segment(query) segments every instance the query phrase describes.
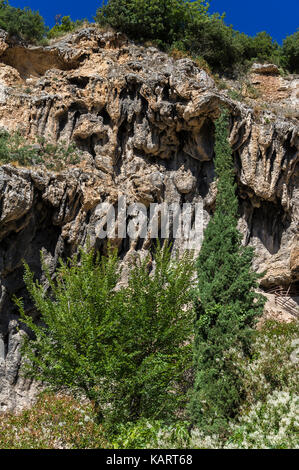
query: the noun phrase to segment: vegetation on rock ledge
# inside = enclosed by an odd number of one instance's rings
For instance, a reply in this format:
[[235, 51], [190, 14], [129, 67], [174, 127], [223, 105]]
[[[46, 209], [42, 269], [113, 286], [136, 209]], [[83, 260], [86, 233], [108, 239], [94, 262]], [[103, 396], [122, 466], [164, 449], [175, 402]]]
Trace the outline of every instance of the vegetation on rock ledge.
[[80, 160], [80, 153], [76, 146], [73, 144], [68, 145], [64, 143], [53, 144], [47, 141], [43, 138], [39, 138], [37, 144], [29, 144], [23, 136], [18, 132], [11, 134], [3, 129], [0, 133], [0, 164], [6, 164], [10, 163], [23, 166], [28, 166], [43, 165], [50, 170], [62, 170], [66, 165], [77, 164]]
[[[209, 4], [204, 0], [110, 0], [96, 11], [95, 22], [101, 26], [110, 27], [123, 32], [135, 41], [151, 42], [157, 46], [167, 50], [181, 51], [200, 61], [206, 61], [213, 71], [220, 73], [238, 74], [240, 70], [246, 69], [253, 61], [272, 62], [294, 73], [299, 73], [298, 50], [298, 31], [284, 39], [282, 48], [265, 30], [252, 37], [235, 30], [232, 26], [225, 23], [225, 15], [209, 14]], [[52, 29], [45, 26], [44, 21], [38, 12], [34, 12], [27, 8], [23, 9], [12, 7], [7, 0], [0, 0], [0, 27], [10, 34], [32, 42], [42, 42], [48, 39], [57, 38], [66, 33], [72, 32], [88, 21], [80, 20], [72, 21], [71, 16], [56, 15], [56, 23]]]
[[203, 0], [109, 0], [106, 5], [99, 8], [95, 19], [101, 26], [108, 25], [127, 34], [131, 38], [138, 41], [151, 41], [158, 46], [168, 50], [180, 50], [196, 58], [204, 59], [214, 71], [231, 73], [247, 66], [254, 61], [269, 62], [284, 66], [292, 72], [299, 72], [298, 55], [298, 34], [285, 38], [283, 49], [264, 31], [252, 37], [235, 30], [226, 24], [224, 15], [214, 14], [209, 14], [209, 4]]

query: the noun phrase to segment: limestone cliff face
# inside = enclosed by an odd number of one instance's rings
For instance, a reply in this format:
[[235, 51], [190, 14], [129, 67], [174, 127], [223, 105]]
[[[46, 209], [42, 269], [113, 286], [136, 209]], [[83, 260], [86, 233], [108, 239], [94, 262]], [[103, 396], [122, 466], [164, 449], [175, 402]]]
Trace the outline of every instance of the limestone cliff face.
[[[268, 76], [272, 88], [285, 86], [281, 95], [266, 94], [267, 76], [263, 71], [254, 70], [253, 79], [259, 74], [263, 106], [258, 114], [253, 102], [239, 103], [218, 90], [212, 78], [188, 59], [175, 60], [155, 49], [134, 45], [119, 33], [101, 32], [94, 28], [87, 28], [68, 36], [48, 47], [35, 47], [8, 40], [4, 32], [0, 32], [0, 128], [11, 131], [18, 130], [32, 143], [40, 135], [53, 142], [75, 142], [82, 152], [81, 162], [58, 173], [48, 171], [42, 167], [21, 168], [11, 165], [0, 166], [0, 410], [17, 409], [34, 398], [35, 388], [19, 376], [20, 355], [19, 350], [21, 332], [17, 330], [18, 315], [11, 299], [14, 294], [25, 297], [28, 311], [32, 309], [24, 288], [22, 263], [25, 258], [37, 275], [41, 277], [40, 258], [41, 249], [53, 274], [59, 257], [69, 256], [88, 239], [99, 249], [103, 243], [97, 235], [98, 206], [103, 200], [117, 205], [118, 195], [126, 195], [128, 202], [141, 202], [147, 206], [153, 202], [203, 202], [205, 225], [212, 213], [215, 200], [213, 153], [214, 120], [221, 104], [227, 104], [232, 114], [230, 139], [234, 154], [240, 202], [240, 228], [244, 235], [244, 242], [256, 247], [255, 270], [266, 272], [260, 287], [299, 285], [299, 142], [298, 121], [295, 114], [298, 104], [298, 81], [294, 78], [282, 86], [279, 77]], [[148, 248], [149, 240], [130, 241], [126, 239], [114, 241], [123, 255]], [[279, 105], [281, 110], [293, 108], [294, 113], [286, 118], [282, 110], [279, 117], [271, 110]]]

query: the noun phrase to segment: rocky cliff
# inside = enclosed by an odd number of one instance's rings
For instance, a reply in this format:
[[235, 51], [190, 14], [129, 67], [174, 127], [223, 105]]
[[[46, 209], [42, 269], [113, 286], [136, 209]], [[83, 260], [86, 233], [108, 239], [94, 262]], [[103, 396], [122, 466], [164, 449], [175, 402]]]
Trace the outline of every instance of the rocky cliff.
[[[256, 248], [255, 269], [260, 272], [267, 271], [260, 284], [263, 290], [278, 286], [292, 287], [290, 300], [296, 304], [299, 281], [299, 141], [298, 122], [299, 80], [295, 77], [282, 78], [271, 68], [255, 67], [249, 79], [258, 91], [258, 98], [245, 97], [242, 102], [232, 100], [227, 91], [219, 91], [213, 79], [188, 58], [176, 60], [152, 47], [135, 46], [119, 33], [102, 32], [95, 28], [86, 28], [66, 37], [47, 47], [34, 47], [9, 39], [4, 31], [0, 33], [0, 128], [12, 132], [17, 130], [33, 144], [40, 135], [52, 142], [75, 142], [81, 152], [80, 164], [67, 166], [61, 172], [49, 171], [39, 165], [23, 168], [13, 164], [0, 166], [0, 410], [17, 409], [32, 400], [37, 388], [19, 376], [20, 353], [19, 348], [22, 331], [18, 330], [18, 314], [11, 299], [13, 295], [24, 296], [28, 311], [33, 310], [23, 285], [23, 260], [27, 261], [37, 275], [41, 277], [40, 254], [41, 249], [53, 274], [59, 258], [68, 256], [89, 239], [94, 246], [101, 248], [104, 242], [97, 237], [98, 205], [104, 201], [117, 205], [118, 195], [126, 195], [129, 202], [141, 202], [147, 206], [154, 202], [203, 203], [205, 225], [212, 213], [215, 199], [213, 156], [214, 120], [218, 115], [220, 104], [226, 105], [231, 111], [231, 143], [234, 154], [240, 204], [240, 226], [246, 242]], [[115, 243], [123, 257], [135, 250], [147, 250], [150, 240], [116, 240]], [[274, 304], [269, 293], [268, 314], [289, 318], [290, 314]]]

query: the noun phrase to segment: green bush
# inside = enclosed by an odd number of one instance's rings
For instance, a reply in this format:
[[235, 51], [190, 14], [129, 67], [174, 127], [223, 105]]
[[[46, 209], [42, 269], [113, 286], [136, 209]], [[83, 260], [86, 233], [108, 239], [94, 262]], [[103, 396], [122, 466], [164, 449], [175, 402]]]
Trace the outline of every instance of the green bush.
[[204, 0], [197, 0], [193, 2], [190, 0], [110, 0], [107, 4], [98, 9], [95, 19], [100, 25], [109, 25], [117, 30], [123, 31], [131, 38], [137, 40], [153, 40], [164, 46], [172, 44], [183, 36], [187, 25], [191, 22], [193, 14], [204, 14], [207, 10], [207, 6], [204, 5]]
[[15, 162], [25, 166], [31, 164], [34, 158], [35, 153], [31, 146], [27, 144], [22, 136], [17, 132], [11, 135], [6, 131], [1, 130], [0, 133], [0, 163], [5, 164]]
[[207, 13], [193, 16], [193, 20], [189, 22], [185, 29], [183, 37], [176, 43], [176, 47], [192, 54], [200, 56], [205, 59], [214, 71], [219, 72], [226, 72], [231, 74], [240, 68], [246, 70], [254, 60], [262, 62], [269, 61], [280, 64], [280, 49], [277, 43], [265, 32], [258, 33], [255, 37], [248, 36], [233, 29], [233, 27], [225, 24], [225, 17], [218, 14], [209, 15]]
[[182, 42], [184, 49], [189, 50], [194, 54], [201, 56], [206, 60], [213, 70], [223, 72], [232, 68], [236, 62], [241, 61], [240, 50], [235, 39], [235, 32], [231, 26], [227, 26], [224, 22], [224, 18], [216, 14], [208, 16], [207, 14], [195, 16], [188, 26], [186, 33]]
[[42, 40], [47, 30], [44, 23], [44, 19], [40, 16], [38, 12], [35, 12], [28, 8], [21, 9], [10, 6], [8, 0], [0, 0], [0, 27], [6, 31], [11, 35], [17, 36], [27, 41], [38, 41]]
[[238, 33], [236, 39], [241, 54], [245, 60], [254, 60], [263, 62], [268, 61], [277, 62], [278, 58], [279, 47], [277, 43], [273, 40], [271, 36], [265, 32], [259, 32], [253, 37]]
[[56, 388], [67, 387], [75, 392], [80, 391], [96, 403], [99, 418], [104, 417], [106, 426], [134, 421], [141, 417], [159, 419], [171, 419], [178, 409], [187, 403], [184, 390], [188, 384], [185, 375], [192, 365], [192, 349], [190, 342], [192, 331], [193, 310], [190, 301], [190, 287], [194, 267], [187, 255], [181, 260], [171, 258], [169, 248], [158, 248], [154, 255], [155, 270], [150, 274], [148, 257], [142, 261], [138, 260], [132, 264], [127, 287], [117, 288], [121, 275], [118, 259], [115, 253], [94, 260], [94, 253], [80, 250], [80, 256], [61, 264], [54, 283], [45, 269], [46, 274], [52, 293], [46, 293], [41, 285], [33, 280], [33, 275], [26, 265], [25, 282], [37, 309], [40, 313], [43, 324], [35, 324], [31, 318], [26, 316], [20, 299], [18, 304], [25, 322], [35, 334], [35, 338], [26, 340], [24, 353], [27, 358], [27, 372], [37, 379], [42, 380]]
[[196, 298], [197, 320], [195, 330], [194, 358], [195, 366], [195, 385], [189, 408], [192, 421], [204, 432], [226, 433], [228, 420], [236, 415], [242, 402], [242, 382], [238, 374], [238, 370], [226, 353], [233, 347], [247, 356], [250, 352], [250, 344], [256, 319], [263, 313], [264, 298], [256, 293], [258, 275], [252, 271], [253, 249], [242, 246], [242, 237], [237, 228], [238, 218], [238, 202], [234, 180], [234, 169], [231, 149], [228, 140], [228, 114], [224, 111], [216, 123], [215, 168], [218, 179], [217, 186], [216, 210], [205, 231], [203, 244], [197, 261], [198, 283]]
[[179, 50], [194, 57], [199, 57], [207, 62], [213, 71], [233, 75], [246, 71], [253, 61], [271, 61], [278, 65], [283, 65], [291, 71], [298, 71], [298, 37], [297, 33], [286, 38], [283, 49], [265, 32], [260, 32], [252, 37], [234, 30], [232, 26], [225, 23], [225, 15], [209, 14], [209, 5], [203, 0], [192, 1], [188, 0], [110, 0], [97, 10], [95, 21], [103, 26], [108, 25], [127, 34], [133, 40], [150, 41], [165, 49], [174, 50]]
[[187, 448], [190, 443], [189, 423], [184, 421], [178, 421], [172, 424], [165, 425], [162, 421], [146, 419], [141, 419], [134, 423], [128, 423], [119, 426], [117, 434], [112, 441], [112, 447], [115, 449], [141, 449], [150, 448], [154, 449], [163, 448]]
[[283, 56], [282, 60], [285, 67], [292, 73], [299, 73], [299, 30], [292, 35], [288, 36], [283, 42], [282, 52]]
[[231, 99], [239, 101], [242, 101], [243, 99], [242, 93], [239, 91], [234, 89], [230, 89], [229, 91], [228, 89], [228, 95]]
[[299, 379], [298, 345], [299, 325], [297, 321], [286, 324], [268, 320], [256, 334], [252, 347], [252, 357], [245, 357], [232, 348], [231, 352], [235, 366], [238, 370], [243, 386], [244, 402], [239, 415], [234, 423], [230, 423], [231, 436], [225, 445], [236, 448], [299, 448]]
[[225, 352], [224, 357], [226, 361], [230, 360], [237, 373], [243, 396], [243, 404], [237, 416], [228, 422], [226, 436], [216, 433], [205, 433], [202, 428], [194, 426], [190, 431], [190, 423], [181, 421], [167, 425], [161, 421], [143, 420], [120, 427], [119, 432], [112, 444], [115, 448], [147, 448], [180, 449], [184, 448], [199, 449], [214, 449], [225, 448], [229, 449], [264, 448], [299, 448], [299, 417], [298, 413], [299, 385], [298, 377], [299, 369], [299, 362], [292, 360], [292, 356], [298, 359], [298, 341], [299, 325], [297, 321], [287, 324], [271, 321], [267, 321], [260, 330], [255, 330], [251, 347], [251, 356], [246, 355], [235, 345]]
[[47, 34], [47, 38], [52, 39], [57, 38], [65, 34], [73, 31], [78, 28], [84, 24], [84, 20], [80, 20], [72, 21], [70, 16], [65, 16], [63, 17], [57, 21], [53, 28], [49, 30]]

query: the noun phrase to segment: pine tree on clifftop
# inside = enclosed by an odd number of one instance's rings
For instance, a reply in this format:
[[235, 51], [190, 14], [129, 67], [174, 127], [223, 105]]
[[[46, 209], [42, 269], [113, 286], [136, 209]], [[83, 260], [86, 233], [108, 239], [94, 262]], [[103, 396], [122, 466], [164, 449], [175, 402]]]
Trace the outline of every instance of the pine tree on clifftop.
[[252, 271], [253, 249], [242, 245], [242, 237], [237, 227], [238, 217], [238, 203], [232, 154], [228, 139], [229, 117], [227, 111], [223, 111], [216, 123], [215, 148], [215, 169], [218, 180], [215, 212], [206, 229], [203, 245], [197, 261], [198, 285], [196, 292], [196, 300], [197, 318], [195, 332], [194, 359], [195, 369], [195, 384], [189, 407], [190, 415], [194, 425], [207, 432], [226, 432], [228, 420], [234, 416], [241, 402], [242, 394], [240, 382], [232, 358], [233, 353], [241, 353], [246, 355], [250, 353], [250, 341], [255, 323], [263, 312], [264, 298], [255, 292], [259, 276]]

